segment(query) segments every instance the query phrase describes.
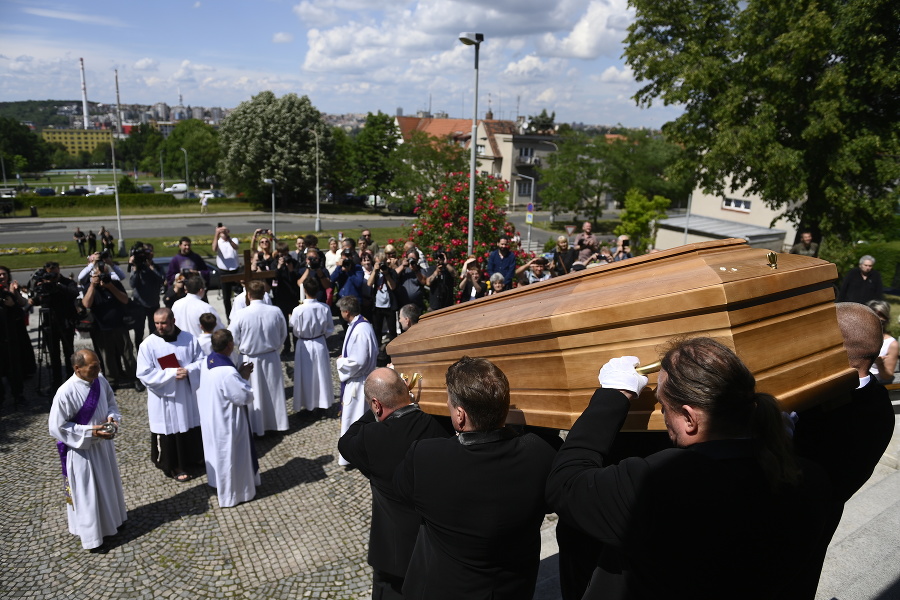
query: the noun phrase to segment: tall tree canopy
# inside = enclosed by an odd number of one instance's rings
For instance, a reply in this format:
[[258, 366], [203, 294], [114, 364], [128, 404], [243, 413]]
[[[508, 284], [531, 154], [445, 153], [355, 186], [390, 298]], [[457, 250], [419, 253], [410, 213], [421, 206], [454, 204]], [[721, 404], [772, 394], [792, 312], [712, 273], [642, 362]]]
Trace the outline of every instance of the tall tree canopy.
[[637, 13], [626, 40], [626, 60], [643, 86], [634, 97], [639, 105], [648, 106], [655, 100], [684, 106], [684, 114], [663, 127], [668, 136], [688, 150], [680, 165], [710, 191], [724, 193], [726, 185], [759, 194], [765, 202], [794, 221], [846, 240], [890, 214], [896, 203], [900, 148], [900, 35], [900, 4], [893, 0], [629, 0]]
[[408, 140], [399, 145], [394, 156], [395, 160], [393, 183], [395, 192], [401, 197], [413, 201], [418, 196], [426, 196], [445, 182], [449, 173], [467, 171], [468, 159], [466, 150], [461, 146], [453, 142], [450, 138], [438, 139], [422, 131], [414, 131]]
[[228, 188], [255, 198], [265, 198], [271, 188], [262, 181], [268, 177], [277, 180], [276, 188], [280, 196], [291, 201], [314, 201], [316, 173], [316, 131], [319, 137], [319, 163], [320, 175], [328, 171], [328, 158], [331, 154], [331, 129], [322, 122], [320, 113], [306, 96], [299, 97], [295, 94], [287, 94], [278, 99], [272, 91], [264, 91], [238, 106], [222, 123], [219, 137], [221, 154], [219, 166]]
[[393, 171], [395, 164], [394, 153], [398, 144], [399, 133], [392, 117], [379, 111], [377, 114], [368, 113], [364, 126], [356, 138], [353, 150], [353, 162], [357, 176], [357, 193], [369, 195], [378, 195], [385, 196], [393, 190]]
[[[185, 166], [188, 170], [188, 185], [211, 185], [216, 181], [217, 163], [219, 157], [218, 134], [211, 126], [197, 119], [188, 119], [178, 123], [163, 144], [163, 154], [167, 178], [178, 181], [185, 173]], [[185, 153], [182, 148], [186, 151], [187, 165], [185, 165]]]
[[15, 119], [7, 117], [0, 117], [0, 153], [3, 157], [8, 177], [16, 172], [33, 171], [39, 171], [48, 167], [52, 150], [42, 139], [30, 130], [28, 126], [22, 124]]

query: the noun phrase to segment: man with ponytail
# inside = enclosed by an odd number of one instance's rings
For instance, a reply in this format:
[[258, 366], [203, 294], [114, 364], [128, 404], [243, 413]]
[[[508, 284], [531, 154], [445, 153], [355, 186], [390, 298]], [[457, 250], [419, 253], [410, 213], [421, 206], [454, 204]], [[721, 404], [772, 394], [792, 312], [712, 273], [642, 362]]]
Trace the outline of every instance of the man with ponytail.
[[827, 477], [817, 465], [794, 458], [776, 399], [755, 391], [755, 378], [731, 349], [708, 337], [675, 341], [663, 358], [656, 393], [673, 447], [643, 458], [631, 457], [612, 465], [609, 460], [610, 448], [628, 413], [630, 402], [639, 396], [648, 379], [634, 371], [639, 361], [634, 357], [613, 358], [600, 370], [598, 389], [558, 453], [547, 484], [547, 499], [563, 523], [591, 537], [597, 547], [599, 558], [583, 598], [597, 598], [731, 598], [777, 598], [792, 574], [790, 565], [807, 559], [824, 520], [824, 498], [828, 492]]

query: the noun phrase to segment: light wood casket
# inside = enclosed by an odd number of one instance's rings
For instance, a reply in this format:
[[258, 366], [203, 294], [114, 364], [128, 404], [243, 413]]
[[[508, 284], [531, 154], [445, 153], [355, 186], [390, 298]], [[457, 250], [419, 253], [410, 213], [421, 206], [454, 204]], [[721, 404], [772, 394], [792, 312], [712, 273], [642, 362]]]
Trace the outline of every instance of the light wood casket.
[[[735, 350], [757, 377], [757, 390], [773, 394], [788, 410], [808, 406], [852, 390], [859, 381], [849, 366], [836, 319], [833, 284], [837, 274], [834, 264], [801, 255], [778, 254], [776, 268], [770, 267], [766, 250], [750, 248], [743, 240], [729, 239], [688, 245], [572, 274], [425, 314], [418, 323], [387, 346], [396, 371], [422, 374], [420, 402], [425, 412], [447, 415], [445, 376], [448, 366], [465, 355], [487, 358], [500, 367], [510, 380], [512, 405], [508, 422], [568, 429], [584, 409], [597, 386], [598, 369], [612, 357], [636, 355], [644, 366], [659, 360], [668, 341], [677, 336], [712, 336]], [[634, 403], [624, 430], [665, 429], [653, 392], [657, 378], [654, 373], [648, 387]]]

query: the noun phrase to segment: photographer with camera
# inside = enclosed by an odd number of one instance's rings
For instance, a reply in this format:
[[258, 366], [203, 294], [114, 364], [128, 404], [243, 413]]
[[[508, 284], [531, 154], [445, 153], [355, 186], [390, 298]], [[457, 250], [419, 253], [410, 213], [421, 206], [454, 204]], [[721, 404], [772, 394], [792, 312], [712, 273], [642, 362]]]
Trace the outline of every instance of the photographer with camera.
[[396, 290], [398, 306], [403, 306], [414, 303], [420, 310], [424, 310], [425, 302], [425, 288], [427, 280], [420, 266], [418, 253], [413, 249], [405, 253], [405, 257], [396, 267], [397, 280], [398, 284]]
[[307, 251], [303, 261], [298, 268], [297, 272], [299, 276], [296, 283], [303, 293], [301, 295], [301, 300], [306, 298], [304, 284], [307, 279], [313, 278], [319, 283], [316, 298], [319, 302], [330, 304], [332, 284], [329, 273], [324, 267], [319, 250], [311, 247]]
[[101, 262], [109, 267], [112, 279], [122, 281], [126, 280], [126, 275], [112, 259], [111, 254], [106, 250], [102, 250], [104, 251], [91, 253], [88, 257], [88, 263], [79, 274], [77, 281], [82, 292], [86, 291], [90, 284], [90, 277], [95, 268], [97, 263]]
[[[270, 263], [270, 270], [275, 270], [277, 276], [272, 280], [271, 289], [274, 305], [281, 310], [285, 320], [286, 328], [292, 310], [297, 306], [301, 298], [297, 275], [301, 264], [291, 256], [288, 244], [284, 242], [278, 242]], [[291, 337], [289, 332], [284, 341], [284, 354], [291, 354]]]
[[84, 307], [90, 309], [95, 318], [91, 333], [91, 337], [94, 348], [101, 360], [104, 373], [113, 389], [132, 383], [138, 391], [143, 391], [143, 385], [135, 379], [136, 365], [134, 350], [125, 322], [127, 314], [126, 307], [129, 301], [127, 294], [121, 282], [111, 278], [109, 266], [98, 260], [90, 279], [90, 284], [82, 300]]
[[429, 302], [430, 310], [437, 310], [445, 307], [450, 306], [454, 303], [454, 294], [456, 277], [456, 273], [452, 266], [448, 265], [446, 255], [443, 251], [439, 250], [432, 253], [432, 261], [434, 265], [432, 272], [426, 279], [426, 283], [429, 288]]
[[358, 262], [358, 257], [353, 249], [347, 248], [342, 251], [337, 265], [330, 277], [331, 284], [337, 288], [337, 297], [340, 298], [351, 296], [357, 298], [357, 300], [362, 301], [364, 287], [367, 291], [366, 278], [363, 273], [363, 268]]
[[66, 378], [73, 373], [71, 361], [71, 357], [74, 352], [74, 324], [77, 317], [76, 302], [78, 287], [74, 281], [61, 275], [58, 262], [47, 262], [42, 269], [38, 269], [31, 278], [31, 296], [28, 301], [31, 305], [40, 307], [40, 329], [43, 349], [48, 352], [51, 372], [51, 386], [54, 391], [61, 385], [64, 379], [61, 367], [64, 361]]
[[192, 243], [190, 237], [184, 236], [179, 239], [179, 253], [172, 257], [166, 275], [166, 283], [168, 288], [173, 286], [176, 275], [180, 274], [187, 276], [195, 274], [199, 274], [207, 285], [209, 282], [209, 271], [204, 260], [198, 255], [192, 251]]
[[136, 319], [134, 326], [134, 345], [139, 347], [144, 337], [144, 323], [147, 322], [148, 335], [153, 335], [156, 331], [154, 320], [154, 313], [159, 308], [160, 294], [165, 279], [160, 267], [153, 262], [153, 246], [139, 241], [132, 246], [129, 257], [130, 283], [132, 290], [132, 300], [141, 310], [142, 319]]
[[483, 297], [487, 291], [487, 285], [482, 280], [482, 273], [479, 267], [477, 259], [474, 256], [467, 259], [462, 268], [463, 272], [459, 286], [460, 292], [460, 302], [464, 302]]
[[627, 235], [620, 235], [617, 239], [617, 247], [616, 251], [613, 255], [613, 261], [619, 261], [628, 259], [634, 257], [630, 251], [630, 237]]
[[[216, 229], [212, 244], [212, 251], [216, 258], [216, 264], [221, 275], [232, 275], [240, 272], [240, 265], [238, 252], [239, 242], [237, 238], [232, 237], [228, 228], [219, 223]], [[221, 286], [225, 313], [230, 315], [232, 307], [232, 300], [235, 294], [241, 292], [241, 287], [238, 283], [231, 281], [222, 281]]]
[[371, 291], [371, 295], [373, 299], [372, 324], [376, 339], [380, 343], [382, 339], [382, 334], [386, 324], [389, 341], [396, 337], [396, 315], [398, 306], [394, 291], [397, 287], [396, 272], [391, 266], [386, 254], [382, 252], [375, 257], [373, 269], [367, 280], [367, 285]]
[[[0, 266], [0, 377], [6, 377], [16, 405], [24, 400], [23, 391], [25, 373], [34, 373], [34, 357], [25, 322], [27, 301], [19, 291], [18, 283], [12, 277], [8, 267]], [[0, 380], [0, 405], [5, 401], [5, 388]]]
[[254, 251], [251, 257], [251, 271], [255, 271], [271, 270], [270, 262], [273, 260], [274, 255], [275, 235], [270, 229], [256, 229], [252, 238], [250, 248]]

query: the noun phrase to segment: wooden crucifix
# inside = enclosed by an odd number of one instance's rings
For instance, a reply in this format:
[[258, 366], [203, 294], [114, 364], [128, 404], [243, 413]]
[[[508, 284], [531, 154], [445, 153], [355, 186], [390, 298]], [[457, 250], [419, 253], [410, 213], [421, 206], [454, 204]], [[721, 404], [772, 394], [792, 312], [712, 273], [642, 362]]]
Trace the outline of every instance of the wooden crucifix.
[[251, 252], [250, 248], [244, 251], [244, 269], [242, 273], [237, 273], [221, 277], [222, 282], [248, 283], [250, 281], [255, 279], [262, 280], [275, 278], [277, 274], [275, 270], [269, 271], [252, 271]]

